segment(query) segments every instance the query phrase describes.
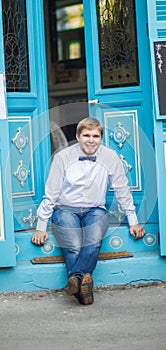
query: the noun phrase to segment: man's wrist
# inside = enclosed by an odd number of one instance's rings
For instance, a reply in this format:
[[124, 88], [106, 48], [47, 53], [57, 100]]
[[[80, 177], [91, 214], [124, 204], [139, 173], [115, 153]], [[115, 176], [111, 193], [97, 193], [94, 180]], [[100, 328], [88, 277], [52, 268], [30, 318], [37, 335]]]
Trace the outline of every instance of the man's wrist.
[[133, 226], [138, 224], [138, 221], [137, 216], [135, 212], [132, 213], [127, 215], [128, 222], [129, 226]]
[[36, 229], [37, 231], [41, 231], [46, 232], [47, 230], [47, 222], [42, 220], [39, 218], [38, 217]]

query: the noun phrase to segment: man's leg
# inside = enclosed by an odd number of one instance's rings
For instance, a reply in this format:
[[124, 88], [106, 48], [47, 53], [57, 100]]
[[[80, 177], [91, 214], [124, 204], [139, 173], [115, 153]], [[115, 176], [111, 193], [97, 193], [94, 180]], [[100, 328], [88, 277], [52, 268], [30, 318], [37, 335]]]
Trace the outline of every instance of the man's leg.
[[81, 281], [79, 293], [77, 294], [77, 298], [80, 303], [86, 305], [92, 304], [94, 300], [93, 293], [93, 283], [92, 274], [96, 266], [99, 254], [102, 241], [108, 227], [108, 216], [105, 210], [101, 208], [94, 208], [85, 213], [82, 220], [83, 236], [83, 245], [79, 253], [78, 258], [71, 271], [72, 274], [77, 274], [78, 270], [83, 276]]
[[56, 238], [63, 251], [65, 258], [69, 278], [66, 289], [66, 292], [71, 295], [75, 294], [76, 297], [81, 304], [88, 305], [93, 303], [93, 281], [91, 275], [95, 267], [97, 262], [102, 240], [108, 226], [108, 220], [106, 210], [99, 208], [94, 208], [87, 210], [80, 211], [78, 215], [68, 210], [64, 210], [58, 207], [53, 216], [53, 226]]
[[82, 244], [82, 230], [79, 216], [75, 213], [73, 209], [61, 207], [56, 209], [54, 213], [52, 218], [53, 226], [53, 231], [56, 239], [63, 252], [64, 257], [68, 276], [68, 282], [64, 290], [67, 294], [76, 296], [79, 292], [82, 275], [78, 274], [72, 274], [71, 271], [77, 260]]
[[77, 260], [73, 266], [71, 270], [71, 274], [75, 274], [75, 273], [79, 272], [83, 274], [88, 273], [92, 274], [96, 266], [101, 246], [102, 240], [105, 234], [108, 227], [108, 214], [104, 209], [100, 208], [93, 208], [86, 212], [82, 219], [83, 238], [83, 242]]
[[75, 264], [77, 260], [82, 244], [82, 230], [80, 222], [79, 216], [72, 211], [68, 209], [58, 208], [54, 211], [52, 219], [53, 226], [52, 224], [54, 234], [57, 241], [63, 252], [66, 264], [67, 272], [69, 277], [72, 275], [71, 270]]

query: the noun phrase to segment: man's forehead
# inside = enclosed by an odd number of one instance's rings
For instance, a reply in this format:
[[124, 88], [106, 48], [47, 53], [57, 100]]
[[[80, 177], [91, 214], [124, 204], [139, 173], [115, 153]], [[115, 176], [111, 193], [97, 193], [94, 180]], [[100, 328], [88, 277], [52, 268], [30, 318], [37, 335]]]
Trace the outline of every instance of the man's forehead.
[[96, 133], [101, 135], [101, 132], [98, 127], [94, 127], [90, 128], [85, 127], [82, 131], [81, 133], [89, 133], [96, 134]]

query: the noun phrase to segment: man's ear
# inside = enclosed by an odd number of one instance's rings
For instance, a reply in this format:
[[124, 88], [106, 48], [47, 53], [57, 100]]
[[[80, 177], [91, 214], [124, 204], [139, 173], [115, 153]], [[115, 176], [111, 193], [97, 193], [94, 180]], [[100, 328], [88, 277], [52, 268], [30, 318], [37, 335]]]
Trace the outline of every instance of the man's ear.
[[79, 137], [77, 133], [76, 136], [76, 140], [79, 141]]

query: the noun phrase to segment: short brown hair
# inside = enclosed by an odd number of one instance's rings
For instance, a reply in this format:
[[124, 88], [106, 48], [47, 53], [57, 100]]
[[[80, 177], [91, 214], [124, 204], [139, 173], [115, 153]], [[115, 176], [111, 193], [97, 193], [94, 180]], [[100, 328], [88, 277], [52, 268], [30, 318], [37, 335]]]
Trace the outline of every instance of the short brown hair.
[[103, 136], [103, 128], [99, 121], [97, 119], [93, 118], [86, 118], [82, 120], [78, 123], [76, 131], [76, 132], [79, 137], [81, 133], [84, 128], [91, 130], [95, 128], [99, 128], [97, 129], [101, 132], [101, 136]]

